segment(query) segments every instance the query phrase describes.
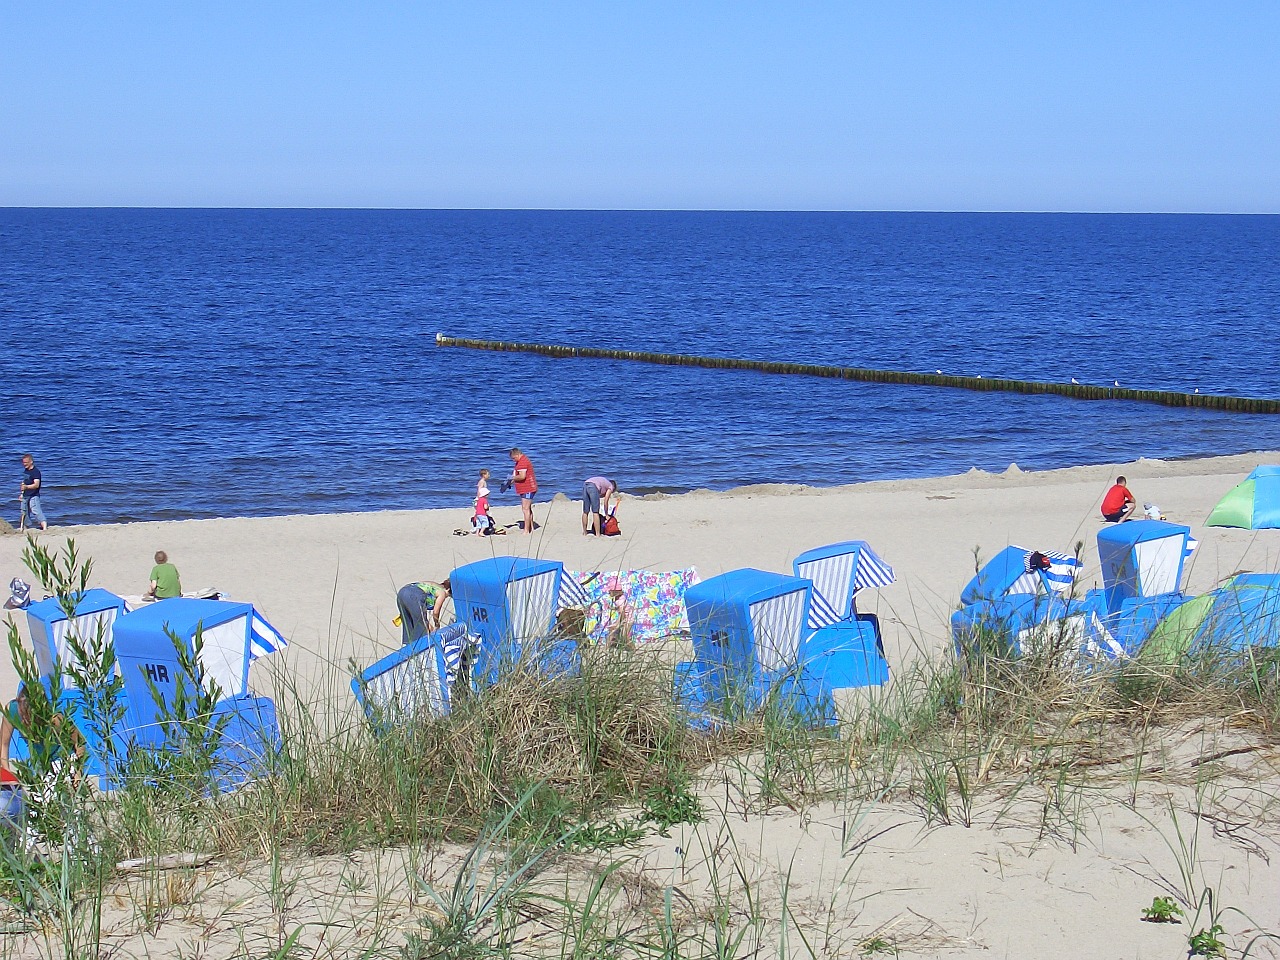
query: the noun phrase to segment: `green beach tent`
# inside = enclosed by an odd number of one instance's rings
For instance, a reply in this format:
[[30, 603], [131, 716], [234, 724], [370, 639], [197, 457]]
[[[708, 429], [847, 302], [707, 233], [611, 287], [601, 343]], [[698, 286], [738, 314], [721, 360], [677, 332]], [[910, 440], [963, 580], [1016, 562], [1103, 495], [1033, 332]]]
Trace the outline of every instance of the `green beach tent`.
[[1205, 593], [1178, 607], [1160, 621], [1139, 650], [1139, 659], [1153, 663], [1174, 664], [1189, 652], [1215, 600], [1214, 593]]
[[1280, 573], [1244, 573], [1235, 576], [1217, 588], [1180, 606], [1159, 622], [1139, 651], [1139, 658], [1151, 663], [1174, 663], [1195, 650], [1207, 648], [1243, 652], [1255, 647], [1275, 647], [1280, 645]]
[[1245, 480], [1226, 494], [1212, 510], [1206, 522], [1206, 526], [1238, 527], [1248, 529], [1269, 529], [1280, 528], [1280, 466], [1259, 466], [1252, 471]]

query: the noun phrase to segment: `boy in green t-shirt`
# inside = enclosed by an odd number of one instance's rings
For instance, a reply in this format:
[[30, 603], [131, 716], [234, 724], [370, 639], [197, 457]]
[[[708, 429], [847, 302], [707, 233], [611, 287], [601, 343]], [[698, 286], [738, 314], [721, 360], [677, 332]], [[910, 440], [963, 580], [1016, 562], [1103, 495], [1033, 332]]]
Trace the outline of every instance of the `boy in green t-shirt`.
[[175, 566], [168, 562], [167, 554], [163, 550], [155, 552], [155, 565], [150, 575], [150, 588], [147, 595], [153, 599], [163, 599], [181, 596], [181, 587], [179, 574]]

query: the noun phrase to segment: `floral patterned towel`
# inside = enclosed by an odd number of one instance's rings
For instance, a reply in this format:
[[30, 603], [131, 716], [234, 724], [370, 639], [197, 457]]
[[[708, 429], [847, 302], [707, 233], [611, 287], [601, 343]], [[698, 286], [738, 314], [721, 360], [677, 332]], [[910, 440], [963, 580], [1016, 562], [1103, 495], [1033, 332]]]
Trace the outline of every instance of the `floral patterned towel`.
[[[581, 572], [565, 571], [563, 576], [574, 581], [580, 589], [572, 591], [575, 596], [580, 592], [585, 598], [583, 605], [586, 613], [585, 632], [592, 643], [603, 642], [616, 627], [625, 610], [631, 622], [631, 641], [638, 644], [688, 635], [688, 625], [684, 597], [688, 587], [701, 581], [694, 567], [681, 570], [658, 572], [638, 570]], [[613, 599], [609, 590], [615, 586], [622, 591], [617, 603]]]

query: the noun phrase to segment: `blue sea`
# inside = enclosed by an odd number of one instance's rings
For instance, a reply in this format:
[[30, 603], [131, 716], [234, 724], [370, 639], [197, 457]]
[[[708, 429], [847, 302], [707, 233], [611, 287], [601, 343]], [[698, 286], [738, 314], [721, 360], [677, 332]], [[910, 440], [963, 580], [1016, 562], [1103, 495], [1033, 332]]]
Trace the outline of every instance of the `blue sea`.
[[1001, 377], [1280, 398], [1280, 216], [475, 211], [0, 209], [0, 384], [16, 521], [20, 453], [32, 452], [45, 476], [45, 509], [54, 524], [469, 506], [479, 467], [506, 475], [513, 444], [531, 454], [544, 495], [579, 492], [583, 477], [604, 472], [633, 494], [780, 481], [818, 485], [1007, 468], [1039, 469], [1146, 457], [1180, 458], [1280, 448], [1280, 417], [1196, 411], [1117, 401], [1098, 402], [436, 348], [434, 334]]

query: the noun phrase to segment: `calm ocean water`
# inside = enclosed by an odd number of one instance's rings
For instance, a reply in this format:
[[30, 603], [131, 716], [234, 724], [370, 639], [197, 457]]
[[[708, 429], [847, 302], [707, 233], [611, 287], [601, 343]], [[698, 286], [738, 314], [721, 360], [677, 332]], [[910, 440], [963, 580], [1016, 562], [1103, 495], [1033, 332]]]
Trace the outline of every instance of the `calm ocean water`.
[[173, 210], [42, 210], [0, 209], [0, 368], [15, 521], [20, 452], [32, 451], [45, 474], [45, 509], [54, 524], [451, 506], [468, 508], [478, 467], [508, 473], [507, 447], [520, 444], [533, 458], [544, 494], [578, 492], [583, 477], [604, 471], [633, 493], [780, 481], [820, 485], [1020, 466], [1029, 470], [1146, 457], [1174, 458], [1280, 448], [1280, 417], [1229, 415], [1117, 402], [1093, 402], [436, 349], [434, 333], [1046, 380], [1279, 397], [1280, 217], [795, 213]]

